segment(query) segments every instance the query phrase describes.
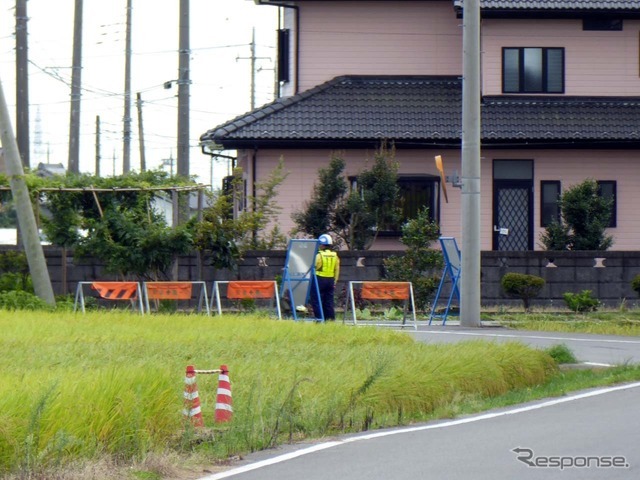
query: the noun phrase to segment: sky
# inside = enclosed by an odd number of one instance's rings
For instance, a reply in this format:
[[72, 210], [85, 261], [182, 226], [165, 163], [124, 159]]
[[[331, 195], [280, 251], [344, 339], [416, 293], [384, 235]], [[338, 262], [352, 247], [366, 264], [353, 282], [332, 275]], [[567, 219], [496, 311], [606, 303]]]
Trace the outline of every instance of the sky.
[[[277, 7], [256, 5], [253, 0], [190, 0], [190, 170], [199, 182], [219, 188], [222, 177], [228, 174], [228, 162], [223, 160], [212, 164], [210, 156], [202, 154], [198, 141], [201, 134], [251, 109], [251, 43], [254, 30], [256, 47], [255, 105], [260, 106], [273, 100], [276, 50]], [[179, 0], [132, 0], [131, 147], [131, 170], [140, 171], [140, 164], [136, 93], [140, 93], [142, 101], [142, 121], [147, 169], [162, 168], [169, 171], [177, 156], [178, 86], [164, 89], [164, 83], [178, 79], [179, 43]], [[80, 171], [95, 174], [96, 142], [96, 116], [100, 117], [101, 176], [122, 174], [125, 64], [126, 0], [83, 0], [82, 90], [80, 122]], [[62, 163], [66, 168], [68, 157], [74, 0], [27, 0], [29, 52], [30, 162], [33, 169], [40, 163]], [[0, 77], [15, 131], [15, 0], [0, 0]]]

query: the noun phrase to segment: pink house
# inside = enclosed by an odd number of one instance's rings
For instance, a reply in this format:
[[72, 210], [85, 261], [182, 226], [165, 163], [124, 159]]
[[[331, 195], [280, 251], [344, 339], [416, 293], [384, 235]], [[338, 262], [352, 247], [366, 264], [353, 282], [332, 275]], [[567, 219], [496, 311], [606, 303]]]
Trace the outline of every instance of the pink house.
[[[347, 162], [346, 175], [357, 175], [383, 139], [394, 143], [400, 168], [400, 184], [411, 207], [429, 206], [444, 236], [461, 236], [460, 190], [447, 183], [448, 203], [444, 199], [434, 157], [441, 154], [447, 175], [461, 170], [462, 0], [298, 0], [294, 1], [258, 0], [266, 8], [279, 8], [279, 63], [280, 97], [275, 101], [205, 132], [200, 139], [205, 147], [237, 150], [248, 190], [273, 170], [281, 156], [289, 176], [279, 190], [278, 200], [283, 209], [279, 222], [285, 233], [294, 225], [291, 216], [308, 199], [319, 168], [328, 165], [332, 152], [340, 151]], [[481, 250], [541, 250], [539, 235], [557, 214], [558, 193], [590, 177], [600, 182], [602, 194], [614, 197], [612, 221], [608, 233], [614, 237], [613, 250], [639, 250], [640, 241], [640, 215], [636, 210], [640, 197], [640, 1], [563, 1], [481, 0], [482, 142], [481, 181]], [[377, 240], [376, 249], [399, 248], [398, 237], [391, 234]]]

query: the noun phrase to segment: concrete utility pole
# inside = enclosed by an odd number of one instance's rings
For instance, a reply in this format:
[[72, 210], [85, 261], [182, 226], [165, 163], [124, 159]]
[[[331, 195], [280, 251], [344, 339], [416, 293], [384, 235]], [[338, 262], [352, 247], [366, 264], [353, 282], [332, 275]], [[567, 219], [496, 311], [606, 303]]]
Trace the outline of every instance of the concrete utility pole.
[[75, 173], [79, 173], [79, 148], [80, 124], [81, 75], [82, 63], [82, 30], [83, 0], [75, 0], [74, 21], [72, 71], [72, 82], [71, 91], [70, 114], [69, 143], [68, 168], [69, 172]]
[[16, 136], [17, 144], [22, 161], [23, 167], [30, 167], [29, 113], [29, 94], [28, 71], [28, 58], [27, 11], [26, 0], [17, 0], [15, 17], [16, 19]]
[[46, 262], [41, 244], [31, 201], [24, 177], [24, 170], [21, 163], [17, 145], [11, 125], [6, 101], [0, 80], [0, 139], [5, 155], [6, 172], [9, 178], [12, 194], [15, 204], [19, 228], [32, 279], [35, 294], [49, 305], [55, 306], [55, 299]]
[[250, 84], [251, 94], [251, 102], [250, 106], [252, 112], [255, 108], [255, 100], [256, 62], [256, 53], [255, 30], [255, 26], [252, 30], [251, 51], [251, 61], [250, 59], [251, 67], [251, 80]]
[[95, 176], [100, 178], [100, 169], [101, 159], [100, 150], [101, 152], [100, 137], [101, 132], [100, 129], [100, 116], [98, 115], [96, 116], [95, 133]]
[[480, 95], [481, 91], [480, 76], [480, 13], [479, 0], [464, 0], [463, 5], [463, 76], [462, 109], [462, 199], [461, 207], [462, 233], [461, 262], [462, 266], [461, 281], [461, 302], [460, 321], [462, 326], [471, 327], [480, 327], [480, 300], [481, 296], [480, 275], [480, 184], [481, 170], [480, 166], [481, 134]]
[[131, 44], [132, 0], [127, 0], [125, 54], [125, 79], [124, 110], [123, 123], [124, 121], [123, 132], [123, 174], [129, 173], [131, 165], [130, 157], [131, 149], [130, 145], [131, 143], [131, 59], [132, 51]]
[[137, 98], [136, 105], [137, 103], [138, 126], [139, 146], [140, 162], [140, 166], [141, 172], [146, 171], [146, 159], [144, 141], [143, 119], [142, 112], [142, 107], [141, 92], [136, 93]]
[[[257, 64], [257, 60], [264, 59], [270, 60], [270, 57], [256, 57], [256, 51], [255, 28], [252, 28], [252, 38], [250, 46], [250, 57], [237, 57], [235, 61], [248, 59], [250, 62], [250, 110], [254, 110], [256, 102], [256, 82]], [[276, 86], [274, 98], [277, 98], [278, 88]], [[278, 84], [277, 79], [276, 80], [276, 85]]]
[[190, 172], [189, 145], [190, 128], [189, 121], [190, 73], [190, 62], [189, 58], [190, 54], [189, 29], [189, 0], [180, 0], [179, 41], [179, 58], [178, 87], [178, 113], [177, 174], [180, 176], [188, 176]]

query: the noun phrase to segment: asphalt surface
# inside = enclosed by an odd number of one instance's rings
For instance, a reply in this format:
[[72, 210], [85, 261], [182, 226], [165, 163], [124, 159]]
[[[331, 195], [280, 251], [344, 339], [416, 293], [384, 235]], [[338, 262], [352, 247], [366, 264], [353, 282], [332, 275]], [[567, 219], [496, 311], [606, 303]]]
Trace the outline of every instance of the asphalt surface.
[[[226, 471], [201, 478], [207, 480], [230, 478], [237, 480], [303, 479], [308, 480], [404, 480], [427, 479], [467, 480], [548, 479], [632, 479], [640, 477], [640, 382], [614, 387], [577, 392], [570, 395], [454, 419], [325, 440], [320, 442], [284, 446], [278, 449], [251, 454]], [[640, 339], [634, 337], [518, 331], [500, 327], [466, 328], [453, 324], [403, 329], [423, 343], [449, 343], [478, 339], [497, 342], [522, 342], [535, 348], [546, 348], [555, 344], [566, 344], [581, 362], [592, 365], [615, 365], [640, 362]]]
[[632, 363], [640, 363], [640, 338], [634, 337], [569, 333], [541, 332], [513, 330], [502, 327], [489, 326], [478, 328], [466, 328], [455, 325], [419, 326], [417, 331], [405, 327], [406, 332], [414, 336], [418, 341], [426, 343], [451, 343], [476, 339], [498, 342], [521, 342], [535, 348], [547, 348], [556, 344], [565, 344], [574, 354], [579, 361], [592, 364], [617, 365]]
[[520, 480], [557, 478], [574, 480], [640, 478], [639, 424], [640, 420], [640, 382], [608, 389], [593, 390], [575, 395], [498, 410], [458, 419], [335, 439], [313, 445], [300, 445], [252, 455], [230, 470], [202, 478], [208, 480], [230, 478], [236, 480], [373, 480], [406, 480], [429, 479], [466, 480]]

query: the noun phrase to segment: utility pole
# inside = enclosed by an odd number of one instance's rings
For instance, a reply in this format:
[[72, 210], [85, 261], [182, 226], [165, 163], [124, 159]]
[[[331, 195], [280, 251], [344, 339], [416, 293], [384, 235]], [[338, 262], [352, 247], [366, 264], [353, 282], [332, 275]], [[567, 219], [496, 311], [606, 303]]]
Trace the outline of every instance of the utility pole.
[[5, 159], [6, 172], [9, 178], [12, 194], [15, 204], [20, 235], [27, 259], [35, 293], [40, 298], [48, 304], [54, 307], [56, 303], [44, 254], [40, 239], [28, 189], [24, 179], [24, 170], [21, 162], [15, 137], [11, 126], [9, 113], [1, 81], [0, 84], [0, 141], [3, 147]]
[[481, 173], [480, 156], [481, 152], [480, 75], [480, 11], [479, 0], [464, 0], [463, 5], [463, 79], [462, 102], [462, 200], [461, 204], [462, 238], [461, 261], [462, 266], [461, 283], [461, 301], [460, 322], [463, 327], [480, 327], [480, 300], [481, 296], [480, 271], [481, 262], [480, 241], [480, 187]]
[[95, 135], [95, 173], [96, 177], [100, 177], [100, 171], [101, 157], [100, 152], [101, 148], [100, 143], [100, 133], [101, 135], [100, 126], [100, 116], [98, 115], [96, 116]]
[[252, 29], [251, 54], [251, 58], [250, 62], [251, 66], [251, 80], [250, 84], [251, 94], [251, 101], [250, 108], [252, 112], [255, 107], [255, 89], [256, 67], [256, 54], [255, 31], [255, 26]]
[[[257, 60], [262, 59], [266, 59], [271, 60], [270, 57], [257, 57], [256, 54], [255, 27], [252, 30], [252, 38], [250, 46], [250, 57], [237, 57], [235, 61], [240, 60], [249, 59], [251, 71], [250, 72], [250, 109], [251, 111], [255, 109], [256, 77], [256, 64]], [[273, 98], [277, 98], [277, 96]]]
[[29, 115], [29, 93], [28, 70], [27, 9], [26, 0], [16, 0], [16, 88], [16, 137], [18, 148], [24, 167], [30, 167]]
[[131, 57], [132, 53], [131, 42], [132, 4], [132, 0], [127, 0], [126, 25], [125, 56], [125, 79], [124, 110], [123, 123], [124, 121], [123, 134], [123, 174], [129, 173], [131, 164], [130, 160], [131, 124]]
[[68, 171], [72, 173], [79, 173], [79, 154], [80, 120], [81, 80], [82, 58], [82, 30], [83, 0], [75, 0], [74, 21], [72, 69], [72, 77], [70, 111], [69, 145], [68, 166]]
[[142, 106], [141, 93], [137, 92], [137, 101], [138, 123], [139, 149], [140, 159], [140, 164], [141, 172], [146, 171], [146, 162], [144, 140], [144, 136], [142, 110]]
[[177, 171], [177, 175], [188, 177], [190, 172], [189, 145], [190, 126], [189, 121], [190, 71], [189, 57], [190, 53], [189, 30], [190, 25], [189, 12], [189, 0], [180, 0], [179, 27], [179, 58], [178, 87], [178, 102]]

